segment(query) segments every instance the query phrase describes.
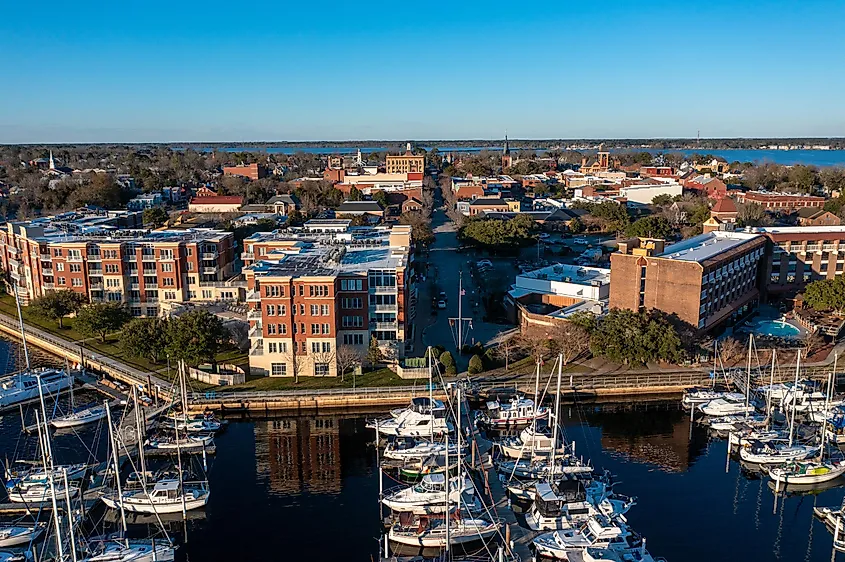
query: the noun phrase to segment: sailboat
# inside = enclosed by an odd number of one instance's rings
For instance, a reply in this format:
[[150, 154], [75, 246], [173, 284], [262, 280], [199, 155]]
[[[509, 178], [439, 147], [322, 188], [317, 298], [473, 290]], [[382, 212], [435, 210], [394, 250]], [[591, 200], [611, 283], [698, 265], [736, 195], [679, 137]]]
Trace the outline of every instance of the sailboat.
[[95, 542], [93, 546], [89, 543], [90, 554], [79, 562], [172, 562], [175, 557], [175, 548], [167, 542], [157, 542], [149, 540], [142, 540], [132, 539], [130, 540], [116, 540]]
[[36, 541], [45, 530], [46, 523], [42, 522], [38, 522], [33, 524], [22, 524], [18, 523], [0, 524], [0, 547], [12, 547], [30, 543]]
[[425, 475], [421, 482], [415, 485], [387, 491], [381, 502], [395, 512], [409, 512], [419, 515], [445, 513], [448, 508], [460, 506], [462, 495], [466, 494], [470, 495], [474, 494], [474, 485], [467, 475], [451, 477], [449, 484], [449, 501], [446, 503], [446, 476], [441, 473]]
[[58, 393], [73, 384], [73, 378], [67, 371], [50, 368], [35, 369], [31, 366], [26, 341], [26, 337], [17, 290], [15, 288], [15, 296], [20, 326], [20, 332], [26, 367], [25, 371], [0, 378], [0, 411], [27, 402], [34, 401], [39, 398], [39, 381], [43, 392], [50, 394]]

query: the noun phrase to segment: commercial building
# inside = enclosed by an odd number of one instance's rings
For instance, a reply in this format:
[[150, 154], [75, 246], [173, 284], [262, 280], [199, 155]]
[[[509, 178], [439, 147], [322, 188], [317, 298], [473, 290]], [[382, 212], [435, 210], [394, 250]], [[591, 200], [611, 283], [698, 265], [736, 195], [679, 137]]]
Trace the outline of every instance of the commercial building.
[[425, 159], [424, 155], [414, 155], [411, 151], [410, 143], [408, 143], [406, 152], [401, 155], [386, 155], [385, 172], [391, 174], [424, 173], [425, 167]]
[[194, 197], [190, 202], [188, 208], [189, 212], [202, 213], [226, 213], [239, 211], [244, 202], [242, 197], [238, 196], [226, 196], [212, 195], [210, 196], [202, 196]]
[[389, 196], [401, 198], [400, 203], [409, 198], [413, 197], [418, 199], [422, 199], [423, 173], [402, 173], [346, 174], [342, 182], [335, 185], [338, 190], [348, 194], [353, 186], [366, 195], [373, 195], [381, 190]]
[[757, 305], [760, 297], [758, 283], [765, 255], [766, 239], [758, 234], [715, 230], [666, 247], [664, 240], [639, 238], [620, 242], [618, 252], [611, 255], [611, 276], [610, 307], [635, 310], [656, 309], [672, 314], [701, 331], [708, 331], [730, 320], [745, 314]]
[[619, 188], [619, 195], [625, 198], [630, 202], [647, 205], [652, 203], [654, 198], [661, 195], [666, 195], [673, 198], [682, 195], [683, 191], [683, 187], [679, 184], [675, 183], [662, 183], [655, 185], [633, 185]]
[[769, 256], [764, 273], [767, 295], [771, 297], [799, 291], [809, 282], [821, 279], [831, 279], [845, 271], [845, 226], [811, 226], [809, 227], [769, 227], [752, 229], [756, 233], [765, 236], [769, 244], [768, 252]]
[[781, 211], [790, 212], [804, 208], [822, 208], [827, 200], [823, 197], [814, 196], [799, 194], [794, 194], [774, 193], [758, 191], [750, 191], [748, 192], [738, 192], [736, 195], [737, 201], [741, 203], [755, 203], [761, 205], [766, 211]]
[[512, 322], [519, 324], [522, 330], [540, 329], [547, 330], [577, 312], [586, 312], [599, 314], [606, 310], [610, 293], [610, 270], [606, 269], [560, 264], [550, 266], [518, 275], [514, 283], [505, 297], [505, 307]]
[[151, 231], [136, 228], [138, 213], [75, 213], [5, 224], [0, 233], [0, 266], [25, 302], [43, 295], [48, 291], [67, 289], [84, 294], [93, 302], [125, 302], [134, 316], [153, 316], [158, 314], [160, 303], [238, 299], [238, 287], [224, 282], [234, 274], [234, 238], [231, 233], [210, 229], [166, 230]]
[[490, 212], [510, 212], [511, 209], [507, 201], [497, 198], [480, 198], [472, 201], [468, 206], [468, 212], [469, 216], [474, 216]]
[[253, 163], [248, 165], [226, 166], [223, 169], [224, 176], [232, 176], [243, 177], [252, 180], [257, 180], [267, 176], [267, 170], [265, 166], [257, 163]]
[[245, 240], [245, 275], [249, 291], [246, 299], [249, 306], [250, 367], [253, 374], [276, 376], [337, 376], [338, 353], [354, 352], [364, 357], [373, 336], [388, 355], [404, 356], [404, 342], [410, 335], [415, 306], [411, 263], [413, 259], [410, 226], [378, 227], [349, 227], [349, 221], [310, 221], [302, 228], [255, 234]]

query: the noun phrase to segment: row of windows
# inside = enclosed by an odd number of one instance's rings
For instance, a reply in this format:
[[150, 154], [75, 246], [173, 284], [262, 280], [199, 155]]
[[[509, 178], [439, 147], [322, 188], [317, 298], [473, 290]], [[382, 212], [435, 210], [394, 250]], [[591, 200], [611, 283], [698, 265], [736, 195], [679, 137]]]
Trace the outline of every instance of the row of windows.
[[[267, 304], [265, 308], [267, 316], [286, 316], [287, 312], [287, 307], [285, 305]], [[312, 304], [310, 307], [310, 312], [311, 316], [331, 316], [331, 309], [330, 305], [320, 305]], [[299, 314], [304, 316], [306, 311], [305, 304], [299, 304]], [[292, 312], [296, 315], [296, 305], [292, 305]]]
[[343, 334], [343, 340], [345, 345], [364, 345], [364, 334]]
[[363, 280], [359, 279], [341, 279], [341, 291], [363, 291]]
[[[308, 288], [308, 295], [311, 297], [321, 297], [330, 296], [330, 292], [329, 285], [310, 285]], [[264, 295], [267, 297], [285, 297], [285, 287], [277, 285], [264, 285]], [[305, 296], [305, 285], [299, 285], [298, 292], [299, 296]], [[296, 287], [293, 288], [294, 292], [296, 291]]]
[[[271, 363], [271, 376], [287, 376], [288, 372], [287, 365], [286, 363]], [[315, 363], [313, 367], [313, 372], [314, 376], [328, 376], [330, 373], [330, 368], [328, 363]]]
[[[283, 323], [267, 323], [267, 335], [283, 335], [287, 334], [287, 325]], [[326, 335], [331, 333], [331, 325], [327, 323], [320, 324], [314, 323], [311, 326], [311, 335], [317, 335], [321, 334]], [[293, 333], [307, 334], [305, 323], [292, 323]]]
[[[341, 301], [341, 308], [349, 310], [350, 309], [362, 309], [362, 298], [343, 298]], [[390, 296], [395, 296], [394, 294]]]
[[357, 328], [363, 327], [364, 323], [362, 316], [343, 316], [341, 324], [344, 328]]

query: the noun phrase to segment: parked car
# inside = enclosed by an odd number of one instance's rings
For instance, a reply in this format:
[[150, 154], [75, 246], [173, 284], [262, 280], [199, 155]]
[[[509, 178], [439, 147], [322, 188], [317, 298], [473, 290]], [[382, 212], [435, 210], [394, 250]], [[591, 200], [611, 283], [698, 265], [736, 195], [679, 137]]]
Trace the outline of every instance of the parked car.
[[492, 267], [493, 265], [491, 261], [487, 259], [483, 259], [476, 262], [476, 266], [480, 268], [480, 267], [484, 266], [488, 267]]
[[588, 239], [581, 237], [573, 239], [574, 244], [581, 244], [585, 245], [589, 244], [589, 243]]
[[[448, 298], [446, 292], [444, 291], [440, 291], [438, 297], [440, 300], [445, 302]], [[442, 308], [446, 307], [444, 306], [445, 307], [440, 307]]]
[[445, 309], [446, 307], [446, 301], [441, 299], [441, 300], [438, 301], [437, 305], [438, 309]]

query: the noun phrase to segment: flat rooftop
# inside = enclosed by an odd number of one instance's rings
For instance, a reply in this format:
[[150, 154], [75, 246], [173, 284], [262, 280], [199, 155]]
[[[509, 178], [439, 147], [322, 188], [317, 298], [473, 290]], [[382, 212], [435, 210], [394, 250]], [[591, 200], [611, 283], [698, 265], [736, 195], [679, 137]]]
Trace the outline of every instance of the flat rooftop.
[[407, 265], [408, 255], [403, 249], [386, 246], [375, 248], [359, 248], [344, 246], [332, 246], [301, 244], [289, 251], [281, 250], [272, 253], [248, 268], [258, 276], [302, 277], [309, 276], [328, 276], [344, 274], [363, 274], [374, 269], [394, 270]]
[[681, 261], [702, 262], [740, 246], [760, 236], [760, 234], [741, 232], [715, 231], [696, 236], [666, 247], [658, 257]]
[[845, 233], [845, 225], [841, 225], [839, 226], [810, 226], [778, 227], [761, 227], [753, 228], [751, 232], [774, 234], [786, 234], [837, 233]]
[[523, 273], [517, 276], [517, 285], [520, 278], [545, 280], [570, 283], [591, 286], [597, 282], [603, 285], [610, 283], [610, 269], [600, 268], [586, 267], [564, 264], [556, 264], [536, 270]]

